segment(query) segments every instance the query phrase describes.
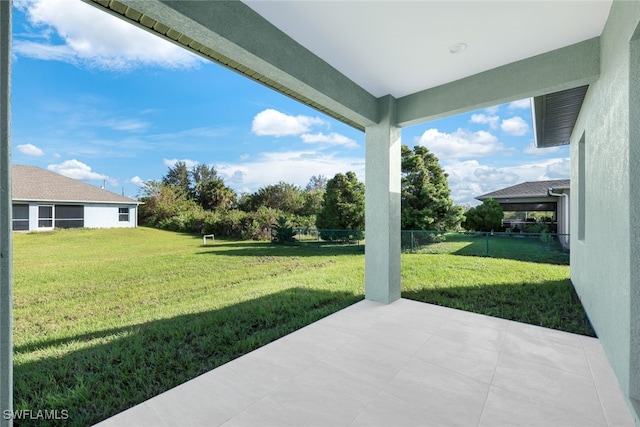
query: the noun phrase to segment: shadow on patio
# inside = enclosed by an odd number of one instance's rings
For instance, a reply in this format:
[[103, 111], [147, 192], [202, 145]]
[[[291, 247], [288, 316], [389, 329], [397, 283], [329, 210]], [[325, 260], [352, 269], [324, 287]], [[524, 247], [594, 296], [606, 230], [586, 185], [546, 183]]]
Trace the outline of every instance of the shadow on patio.
[[[57, 425], [71, 426], [86, 426], [104, 419], [193, 378], [358, 301], [362, 297], [344, 292], [321, 291], [302, 288], [291, 288], [280, 292], [214, 310], [153, 321], [141, 324], [98, 331], [57, 340], [41, 341], [15, 347], [14, 388], [15, 410], [26, 409], [68, 410], [69, 419], [57, 421]], [[40, 352], [46, 356], [34, 357], [35, 361], [21, 362], [21, 355]], [[21, 420], [18, 425], [41, 425], [41, 420]], [[63, 349], [53, 356], [46, 352], [50, 346]], [[49, 425], [56, 425], [53, 420]]]

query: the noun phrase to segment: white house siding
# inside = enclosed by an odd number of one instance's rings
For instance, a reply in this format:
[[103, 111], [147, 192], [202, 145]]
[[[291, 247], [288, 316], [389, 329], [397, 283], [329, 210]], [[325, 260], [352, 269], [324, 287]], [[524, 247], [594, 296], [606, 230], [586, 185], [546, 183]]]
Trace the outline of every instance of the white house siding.
[[[40, 202], [14, 202], [14, 205], [28, 205], [29, 215], [29, 227], [28, 231], [45, 231], [55, 229], [55, 219], [53, 227], [44, 228], [39, 226], [39, 206], [73, 205], [84, 206], [84, 228], [133, 228], [137, 227], [137, 205], [95, 204], [70, 203]], [[120, 208], [129, 208], [129, 216], [128, 221], [120, 221]], [[56, 215], [54, 207], [54, 216]]]
[[[137, 207], [133, 205], [89, 204], [85, 204], [84, 213], [84, 223], [85, 228], [133, 228], [137, 226]], [[129, 221], [119, 221], [119, 208], [129, 208]]]

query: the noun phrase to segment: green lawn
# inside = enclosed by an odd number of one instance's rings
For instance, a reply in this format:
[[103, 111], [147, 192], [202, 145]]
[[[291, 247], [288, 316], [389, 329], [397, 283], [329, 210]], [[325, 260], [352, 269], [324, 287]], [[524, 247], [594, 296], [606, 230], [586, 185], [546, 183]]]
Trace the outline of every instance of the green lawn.
[[404, 231], [403, 236], [403, 249], [408, 252], [427, 254], [453, 254], [467, 256], [484, 256], [533, 262], [569, 265], [569, 252], [563, 249], [557, 239], [556, 235], [545, 234], [548, 241], [543, 241], [539, 234], [513, 233], [445, 233], [446, 241], [439, 243], [429, 243], [429, 236], [432, 232], [414, 232], [413, 247], [412, 251], [410, 232]]
[[[140, 228], [132, 229], [56, 231], [52, 233], [14, 234], [14, 281], [15, 409], [67, 409], [71, 418], [60, 425], [86, 425], [97, 422], [364, 298], [364, 263], [363, 246], [279, 246], [264, 242], [217, 241], [212, 245], [203, 247], [201, 237]], [[402, 255], [403, 297], [410, 298], [586, 334], [593, 334], [569, 283], [567, 266], [458, 255], [454, 253]]]

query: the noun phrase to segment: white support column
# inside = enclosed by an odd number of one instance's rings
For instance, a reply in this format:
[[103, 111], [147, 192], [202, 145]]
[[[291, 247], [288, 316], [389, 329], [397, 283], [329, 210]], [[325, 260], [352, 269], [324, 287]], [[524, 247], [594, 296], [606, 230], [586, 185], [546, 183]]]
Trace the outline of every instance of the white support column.
[[366, 299], [384, 303], [390, 303], [400, 298], [400, 231], [401, 151], [400, 128], [396, 126], [396, 100], [389, 95], [379, 99], [379, 123], [366, 128], [366, 155], [365, 242], [365, 295]]
[[13, 411], [13, 366], [12, 353], [13, 349], [12, 328], [12, 231], [11, 208], [11, 170], [10, 147], [10, 61], [11, 23], [12, 1], [0, 0], [0, 427], [8, 427], [13, 425], [12, 420], [4, 417], [5, 411]]

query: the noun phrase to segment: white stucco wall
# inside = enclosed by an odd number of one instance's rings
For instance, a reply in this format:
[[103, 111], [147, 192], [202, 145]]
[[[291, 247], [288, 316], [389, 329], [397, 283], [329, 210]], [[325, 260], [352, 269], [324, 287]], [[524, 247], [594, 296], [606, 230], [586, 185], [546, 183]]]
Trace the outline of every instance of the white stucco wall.
[[[85, 228], [131, 228], [137, 226], [137, 210], [136, 206], [99, 204], [86, 204], [84, 210], [84, 222]], [[119, 207], [129, 207], [129, 222], [119, 221]]]
[[[640, 320], [640, 307], [632, 302], [632, 295], [639, 292], [640, 279], [631, 272], [639, 262], [635, 248], [638, 242], [632, 238], [632, 227], [637, 225], [640, 215], [632, 208], [638, 195], [631, 194], [631, 189], [636, 187], [640, 181], [640, 168], [633, 166], [635, 148], [640, 142], [631, 138], [630, 127], [637, 127], [640, 120], [637, 113], [630, 112], [630, 76], [638, 75], [640, 71], [630, 66], [630, 40], [640, 21], [640, 2], [614, 2], [601, 39], [601, 76], [588, 90], [579, 118], [571, 138], [572, 181], [571, 204], [571, 278], [622, 388], [632, 407], [640, 396], [638, 373], [640, 369], [640, 348], [637, 337]], [[584, 161], [581, 167], [580, 145], [584, 150]], [[584, 227], [584, 237], [579, 231], [582, 223]], [[636, 412], [636, 423], [640, 424], [640, 419]]]

